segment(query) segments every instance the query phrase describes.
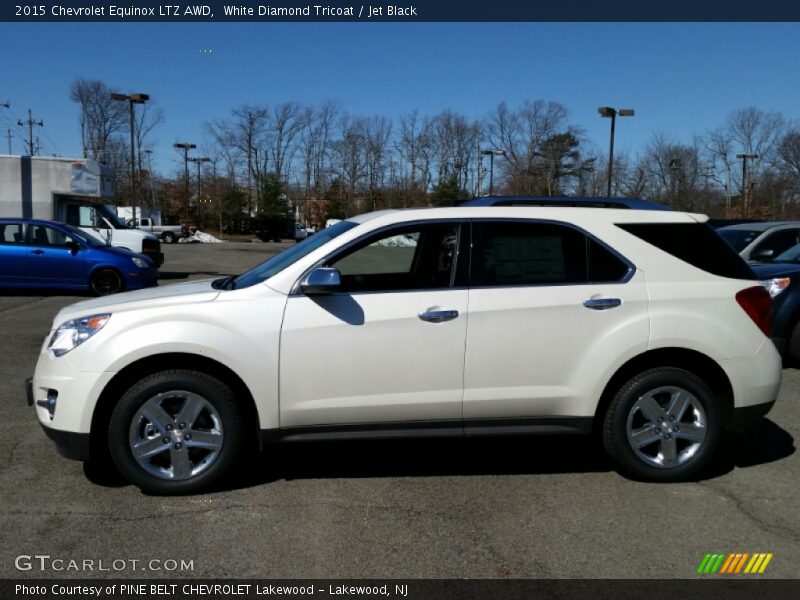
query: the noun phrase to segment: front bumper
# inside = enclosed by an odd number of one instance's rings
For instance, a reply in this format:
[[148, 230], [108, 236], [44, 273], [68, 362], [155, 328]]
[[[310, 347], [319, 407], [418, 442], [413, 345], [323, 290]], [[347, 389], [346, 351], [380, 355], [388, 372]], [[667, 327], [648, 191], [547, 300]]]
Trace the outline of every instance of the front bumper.
[[[39, 422], [43, 430], [48, 437], [55, 442], [57, 450], [63, 457], [74, 460], [83, 461], [88, 461], [90, 457], [90, 434], [65, 431], [54, 429], [48, 426], [39, 418]], [[25, 382], [26, 394], [26, 399], [28, 406], [34, 406], [33, 378], [27, 378]], [[36, 403], [39, 407], [44, 408], [43, 404]]]
[[164, 254], [160, 252], [152, 253], [144, 252], [145, 256], [148, 256], [152, 260], [153, 260], [156, 267], [159, 268], [163, 265], [164, 261]]
[[159, 285], [158, 284], [159, 273], [158, 269], [152, 268], [154, 269], [139, 269], [134, 276], [133, 271], [127, 273], [125, 290], [130, 291], [142, 289]]
[[54, 441], [59, 454], [68, 459], [86, 462], [90, 457], [90, 434], [86, 433], [77, 433], [53, 429], [41, 423], [40, 424], [44, 431], [49, 438]]

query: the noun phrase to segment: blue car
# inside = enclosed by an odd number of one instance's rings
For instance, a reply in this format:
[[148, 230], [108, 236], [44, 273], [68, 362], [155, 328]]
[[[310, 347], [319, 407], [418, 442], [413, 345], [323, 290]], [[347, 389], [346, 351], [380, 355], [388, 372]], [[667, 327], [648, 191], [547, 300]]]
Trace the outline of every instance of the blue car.
[[0, 222], [0, 288], [41, 288], [79, 290], [88, 290], [98, 295], [105, 295], [157, 285], [158, 271], [151, 259], [144, 255], [111, 246], [70, 225], [45, 220], [2, 218]]

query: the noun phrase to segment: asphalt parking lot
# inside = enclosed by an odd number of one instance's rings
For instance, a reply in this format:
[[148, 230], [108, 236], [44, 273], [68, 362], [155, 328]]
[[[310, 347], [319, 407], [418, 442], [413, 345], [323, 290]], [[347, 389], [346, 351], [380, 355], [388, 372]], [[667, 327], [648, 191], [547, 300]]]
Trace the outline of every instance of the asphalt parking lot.
[[[252, 475], [220, 492], [194, 497], [153, 497], [59, 457], [25, 402], [23, 379], [32, 373], [41, 342], [57, 309], [82, 297], [60, 295], [0, 295], [0, 577], [85, 577], [91, 573], [43, 571], [19, 572], [15, 566], [16, 556], [42, 554], [67, 560], [138, 560], [137, 566], [93, 575], [124, 576], [309, 578], [542, 578], [547, 577], [690, 578], [706, 552], [774, 552], [774, 557], [763, 577], [800, 578], [800, 462], [794, 441], [800, 433], [800, 371], [787, 369], [777, 407], [756, 429], [727, 440], [709, 477], [694, 483], [663, 485], [630, 482], [612, 471], [592, 439], [552, 438], [432, 442], [328, 443], [274, 447], [249, 465]], [[238, 273], [289, 244], [229, 243], [167, 246], [161, 284]], [[192, 561], [192, 571], [140, 571], [152, 559]]]

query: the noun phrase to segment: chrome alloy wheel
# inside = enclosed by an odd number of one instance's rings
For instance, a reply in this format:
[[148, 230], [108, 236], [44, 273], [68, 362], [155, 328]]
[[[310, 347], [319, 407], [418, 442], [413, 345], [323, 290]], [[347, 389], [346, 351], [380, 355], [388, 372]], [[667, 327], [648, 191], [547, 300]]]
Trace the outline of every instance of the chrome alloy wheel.
[[694, 457], [702, 446], [707, 434], [707, 424], [706, 415], [701, 404], [695, 396], [684, 388], [672, 386], [662, 386], [649, 391], [638, 398], [629, 412], [626, 429], [628, 442], [638, 457], [647, 464], [662, 468], [671, 468], [683, 465]]
[[207, 470], [219, 456], [224, 440], [222, 421], [213, 405], [203, 397], [193, 392], [175, 390], [158, 394], [147, 400], [134, 415], [129, 430], [129, 447], [134, 458], [145, 471], [159, 478], [169, 480], [184, 480], [195, 476]]

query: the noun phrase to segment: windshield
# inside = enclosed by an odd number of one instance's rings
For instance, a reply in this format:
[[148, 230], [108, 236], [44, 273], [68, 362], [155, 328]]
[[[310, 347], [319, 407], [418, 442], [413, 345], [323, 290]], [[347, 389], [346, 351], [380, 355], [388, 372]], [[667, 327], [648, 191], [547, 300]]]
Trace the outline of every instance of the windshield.
[[77, 228], [67, 224], [60, 225], [67, 231], [69, 232], [70, 236], [92, 247], [104, 247], [109, 245], [108, 243], [101, 241]]
[[774, 258], [769, 262], [800, 262], [800, 244], [796, 244]]
[[720, 229], [716, 231], [736, 252], [740, 252], [756, 238], [763, 231], [755, 230], [727, 229]]
[[334, 238], [355, 227], [359, 224], [346, 220], [328, 227], [298, 243], [294, 246], [274, 256], [234, 279], [232, 288], [245, 288], [263, 282], [277, 274]]
[[129, 228], [127, 225], [123, 224], [117, 216], [115, 212], [108, 207], [104, 205], [97, 205], [96, 208], [101, 213], [103, 217], [107, 219], [115, 229], [125, 229]]

